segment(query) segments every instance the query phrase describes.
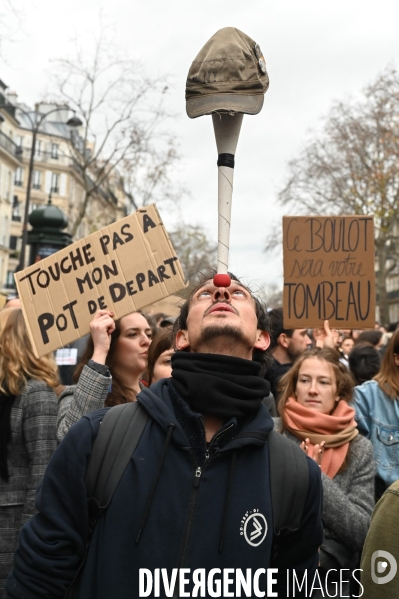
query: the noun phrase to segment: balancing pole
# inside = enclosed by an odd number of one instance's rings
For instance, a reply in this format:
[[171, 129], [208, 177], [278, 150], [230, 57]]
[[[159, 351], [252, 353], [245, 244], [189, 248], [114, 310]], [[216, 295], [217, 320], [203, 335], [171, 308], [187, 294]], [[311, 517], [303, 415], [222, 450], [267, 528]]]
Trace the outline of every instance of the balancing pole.
[[217, 273], [214, 277], [213, 282], [216, 287], [228, 287], [232, 280], [228, 274], [228, 265], [232, 200], [234, 170], [235, 154], [243, 118], [243, 113], [221, 113], [213, 112], [212, 117], [218, 153], [218, 258]]

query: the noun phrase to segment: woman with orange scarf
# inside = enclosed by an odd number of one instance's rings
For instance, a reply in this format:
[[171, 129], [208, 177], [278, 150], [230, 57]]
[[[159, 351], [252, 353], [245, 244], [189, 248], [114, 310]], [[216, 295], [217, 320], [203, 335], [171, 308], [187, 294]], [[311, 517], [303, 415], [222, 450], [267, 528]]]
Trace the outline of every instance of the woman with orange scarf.
[[[375, 472], [372, 446], [368, 440], [358, 434], [354, 410], [348, 403], [352, 397], [353, 387], [351, 376], [344, 365], [339, 362], [339, 356], [336, 350], [328, 348], [316, 348], [304, 352], [281, 381], [282, 393], [278, 407], [281, 418], [276, 420], [276, 428], [303, 448], [309, 456], [317, 461], [321, 468], [323, 485], [323, 520], [325, 539], [320, 552], [320, 579], [330, 569], [356, 568], [369, 525], [374, 505], [374, 478]], [[344, 597], [348, 595], [343, 587]], [[331, 573], [328, 578], [332, 583]]]

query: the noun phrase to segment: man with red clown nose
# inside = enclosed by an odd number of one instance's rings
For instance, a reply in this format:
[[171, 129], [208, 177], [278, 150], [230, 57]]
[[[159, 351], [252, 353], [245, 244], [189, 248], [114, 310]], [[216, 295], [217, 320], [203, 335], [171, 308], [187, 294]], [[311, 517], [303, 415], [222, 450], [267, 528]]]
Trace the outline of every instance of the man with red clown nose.
[[[307, 596], [305, 587], [293, 589], [295, 580], [313, 579], [318, 563], [318, 548], [322, 541], [320, 472], [318, 465], [284, 437], [273, 431], [273, 421], [262, 401], [269, 389], [260, 372], [271, 340], [267, 312], [246, 286], [229, 273], [228, 279], [204, 279], [185, 302], [174, 327], [176, 352], [172, 358], [173, 375], [138, 393], [137, 402], [88, 414], [72, 427], [51, 459], [36, 500], [39, 513], [22, 529], [14, 567], [6, 586], [9, 599], [63, 598], [81, 566], [72, 596], [82, 599], [130, 599], [134, 597], [266, 597]], [[96, 440], [103, 435], [105, 424], [122, 407], [125, 421], [131, 412], [140, 413], [144, 424], [133, 450], [128, 453], [126, 465], [107, 505], [103, 507], [90, 541], [85, 480], [89, 462], [98, 456]], [[245, 60], [258, 64], [255, 42], [234, 28], [217, 32], [206, 46], [209, 65], [229, 41], [229, 56], [239, 69]], [[204, 78], [200, 68], [196, 76], [201, 82]], [[109, 377], [104, 377], [104, 385], [109, 384]]]

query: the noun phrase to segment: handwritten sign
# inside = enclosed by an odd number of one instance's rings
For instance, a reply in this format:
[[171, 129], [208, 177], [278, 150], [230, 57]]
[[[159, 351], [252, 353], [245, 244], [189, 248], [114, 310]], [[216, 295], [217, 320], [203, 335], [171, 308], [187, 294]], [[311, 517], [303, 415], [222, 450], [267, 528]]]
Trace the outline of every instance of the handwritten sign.
[[373, 216], [342, 216], [332, 217], [302, 216], [300, 217], [283, 217], [284, 289], [284, 328], [320, 327], [325, 319], [329, 320], [331, 326], [357, 329], [374, 328], [375, 320], [374, 230]]
[[7, 297], [2, 294], [0, 294], [0, 310], [4, 307], [7, 301]]
[[16, 274], [15, 278], [35, 356], [40, 357], [81, 337], [89, 332], [89, 323], [97, 309], [109, 309], [119, 318], [181, 290], [185, 285], [182, 269], [155, 205], [151, 205], [106, 227]]

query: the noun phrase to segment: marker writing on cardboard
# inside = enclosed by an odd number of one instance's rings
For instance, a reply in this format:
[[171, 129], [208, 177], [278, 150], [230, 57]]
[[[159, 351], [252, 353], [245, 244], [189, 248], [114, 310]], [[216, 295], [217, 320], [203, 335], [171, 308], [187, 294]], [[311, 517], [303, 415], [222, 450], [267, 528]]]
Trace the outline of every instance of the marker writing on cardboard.
[[362, 251], [367, 252], [368, 246], [368, 232], [371, 221], [371, 217], [357, 218], [352, 220], [348, 223], [345, 217], [339, 217], [323, 218], [311, 217], [305, 220], [305, 232], [303, 229], [303, 221], [299, 222], [299, 219], [292, 218], [289, 223], [286, 232], [285, 244], [289, 252], [306, 252], [310, 253], [322, 251], [326, 253], [335, 252], [351, 252]]
[[[109, 293], [114, 304], [122, 300], [127, 296], [131, 296], [145, 289], [145, 283], [149, 288], [177, 274], [174, 262], [179, 259], [175, 256], [164, 260], [162, 264], [156, 267], [156, 275], [150, 268], [146, 272], [138, 272], [135, 276], [135, 280], [114, 283], [109, 286]], [[58, 331], [62, 332], [66, 330], [71, 322], [76, 330], [78, 326], [77, 318], [73, 308], [77, 303], [77, 299], [62, 308], [63, 312], [55, 316], [53, 313], [47, 312], [40, 314], [37, 318], [43, 344], [47, 345], [50, 341], [49, 336], [49, 330], [55, 327]], [[80, 280], [81, 295], [87, 290], [93, 289], [93, 283], [98, 284], [96, 281], [100, 281], [98, 273], [96, 274], [96, 278], [90, 278], [89, 273], [86, 273], [86, 277]], [[97, 307], [101, 309], [106, 309], [107, 305], [103, 295], [97, 301], [91, 298], [88, 302], [88, 310], [91, 315], [96, 311]], [[134, 289], [135, 282], [139, 290]], [[113, 265], [118, 275], [116, 264]], [[101, 273], [99, 266], [96, 270]], [[170, 270], [168, 275], [167, 266]], [[83, 287], [86, 283], [87, 287]], [[90, 274], [93, 275], [94, 271]]]
[[371, 300], [371, 282], [368, 280], [355, 283], [351, 281], [323, 281], [313, 286], [308, 284], [289, 282], [283, 284], [288, 293], [288, 318], [309, 318], [311, 310], [315, 307], [318, 321], [335, 318], [340, 321], [346, 321], [353, 317], [358, 321], [365, 321], [370, 314]]

